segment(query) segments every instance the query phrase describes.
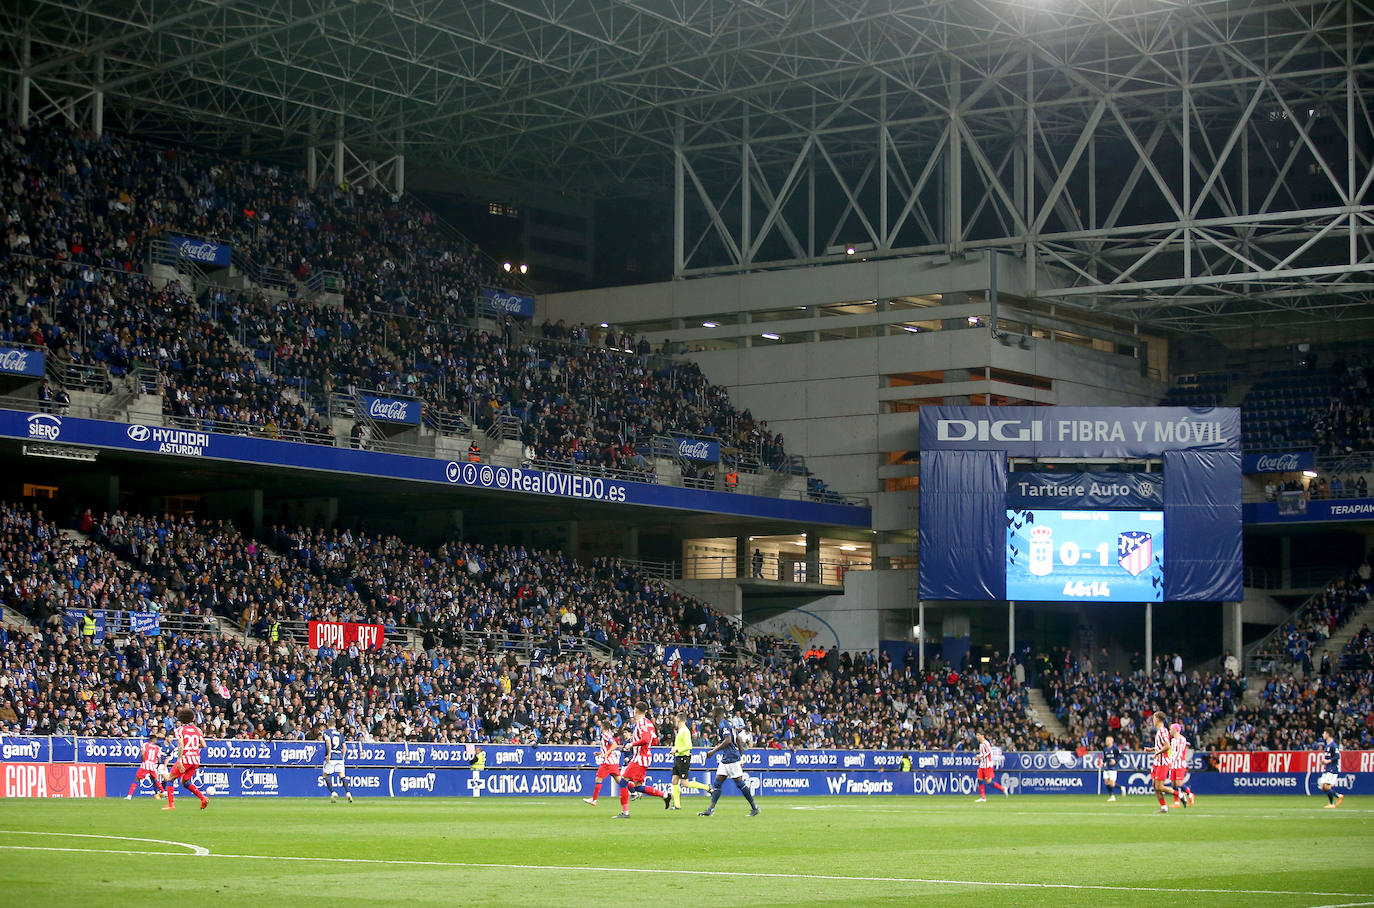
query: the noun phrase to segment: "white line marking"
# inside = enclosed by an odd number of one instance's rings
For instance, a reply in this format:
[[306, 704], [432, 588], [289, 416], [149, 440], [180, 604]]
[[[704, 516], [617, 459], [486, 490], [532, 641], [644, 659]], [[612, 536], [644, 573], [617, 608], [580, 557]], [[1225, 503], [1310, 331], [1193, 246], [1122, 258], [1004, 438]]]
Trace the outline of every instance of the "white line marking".
[[[1140, 887], [1087, 884], [965, 880], [929, 878], [874, 877], [819, 874], [591, 866], [526, 864], [481, 862], [454, 862], [418, 860], [245, 854], [208, 852], [191, 854], [169, 852], [68, 848], [34, 846], [0, 845], [0, 850], [31, 850], [172, 857], [199, 857], [252, 860], [472, 869], [512, 870], [559, 872], [622, 873], [632, 874], [847, 882], [940, 885], [993, 888], [1059, 889], [1120, 892], [1149, 892], [1187, 894], [1219, 894], [1321, 896], [1349, 898], [1372, 898], [1374, 893], [1333, 892], [1257, 889]], [[1374, 902], [1361, 902], [1354, 905], [1374, 905]]]
[[[0, 830], [0, 835], [29, 835], [40, 836], [102, 839], [119, 841], [152, 843], [168, 845], [184, 848], [194, 855], [199, 856], [206, 856], [210, 854], [209, 850], [197, 845], [169, 840], [123, 836], [22, 830]], [[153, 853], [162, 854], [162, 852], [130, 852], [134, 853]], [[93, 852], [99, 852], [101, 849], [88, 849]]]
[[1362, 908], [1362, 906], [1374, 906], [1374, 902], [1351, 902], [1349, 903], [1334, 904], [1328, 905], [1312, 906], [1312, 908]]

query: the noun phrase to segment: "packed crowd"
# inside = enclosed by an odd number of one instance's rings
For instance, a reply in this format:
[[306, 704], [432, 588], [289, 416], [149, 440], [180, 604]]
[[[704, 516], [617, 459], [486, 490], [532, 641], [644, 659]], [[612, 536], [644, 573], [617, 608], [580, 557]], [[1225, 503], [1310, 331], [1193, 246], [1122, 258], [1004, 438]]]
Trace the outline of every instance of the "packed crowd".
[[1185, 672], [1181, 657], [1164, 658], [1149, 674], [1142, 670], [1125, 673], [1067, 669], [1041, 678], [1047, 701], [1069, 731], [1074, 746], [1099, 749], [1105, 736], [1112, 735], [1120, 746], [1136, 748], [1148, 745], [1148, 737], [1153, 733], [1148, 717], [1160, 709], [1174, 721], [1179, 721], [1190, 740], [1196, 741], [1203, 730], [1239, 709], [1244, 693], [1244, 679], [1228, 673]]
[[[487, 428], [498, 414], [517, 418], [532, 459], [645, 473], [644, 451], [655, 434], [719, 435], [738, 468], [786, 467], [782, 438], [730, 404], [724, 389], [709, 384], [694, 364], [652, 358], [648, 341], [611, 328], [549, 324], [524, 332], [511, 321], [493, 333], [466, 324], [481, 286], [497, 279], [481, 250], [436, 224], [433, 214], [411, 199], [356, 186], [307, 187], [301, 174], [254, 162], [221, 160], [51, 125], [0, 133], [0, 180], [8, 188], [0, 279], [0, 338], [46, 346], [61, 362], [106, 364], [117, 377], [138, 366], [156, 367], [165, 379], [164, 410], [185, 425], [204, 429], [227, 423], [269, 435], [330, 442], [320, 406], [330, 391], [368, 389], [422, 399], [429, 425], [454, 429]], [[151, 239], [170, 234], [204, 237], [232, 246], [239, 267], [250, 274], [277, 274], [288, 292], [208, 290], [197, 300], [176, 286], [157, 289], [139, 275]], [[333, 271], [341, 280], [343, 308], [317, 306], [296, 292], [317, 271]]]
[[1220, 734], [1213, 742], [1213, 749], [1295, 750], [1312, 749], [1319, 743], [1323, 731], [1331, 729], [1346, 749], [1374, 749], [1374, 669], [1366, 668], [1312, 675], [1301, 679], [1285, 675], [1274, 675], [1259, 693], [1260, 705], [1241, 708], [1228, 718]]
[[[1313, 654], [1333, 633], [1346, 625], [1369, 601], [1374, 591], [1374, 574], [1367, 559], [1343, 577], [1334, 580], [1277, 629], [1267, 644], [1256, 651], [1255, 658], [1272, 662], [1275, 667], [1299, 667], [1307, 677], [1321, 669], [1320, 661], [1314, 665]], [[1330, 662], [1328, 654], [1326, 671]]]
[[[832, 651], [808, 659], [776, 638], [745, 636], [734, 622], [611, 559], [581, 565], [554, 553], [452, 542], [429, 552], [388, 536], [277, 527], [261, 545], [224, 522], [84, 511], [75, 523], [83, 535], [68, 534], [36, 508], [0, 506], [0, 597], [40, 627], [40, 634], [6, 632], [0, 713], [10, 730], [133, 734], [164, 727], [179, 699], [207, 708], [217, 735], [288, 736], [305, 734], [319, 717], [343, 713], [361, 734], [429, 740], [586, 741], [601, 714], [623, 715], [633, 699], [649, 698], [663, 714], [681, 708], [700, 716], [719, 703], [749, 713], [760, 741], [777, 746], [972, 747], [978, 729], [1020, 748], [1052, 743], [1027, 713], [1027, 690], [1006, 670], [962, 673], [936, 663], [923, 673], [872, 653], [855, 657]], [[63, 625], [63, 613], [90, 609], [133, 609], [206, 618], [217, 615], [241, 622], [266, 643], [241, 644], [217, 635], [207, 620], [198, 631], [93, 644]], [[310, 618], [369, 621], [418, 631], [419, 651], [392, 645], [380, 652], [313, 652], [269, 631], [273, 623]], [[664, 663], [663, 646], [674, 644], [699, 646], [708, 656], [701, 664]]]

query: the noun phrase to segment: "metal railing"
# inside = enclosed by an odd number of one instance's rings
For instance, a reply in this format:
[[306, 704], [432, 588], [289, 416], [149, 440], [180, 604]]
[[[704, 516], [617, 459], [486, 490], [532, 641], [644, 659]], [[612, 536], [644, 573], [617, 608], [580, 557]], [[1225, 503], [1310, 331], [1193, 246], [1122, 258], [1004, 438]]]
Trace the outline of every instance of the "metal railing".
[[1248, 674], [1273, 674], [1282, 661], [1280, 657], [1261, 655], [1280, 634], [1286, 634], [1289, 630], [1325, 592], [1329, 585], [1344, 578], [1347, 572], [1344, 568], [1332, 574], [1328, 569], [1325, 581], [1320, 584], [1320, 588], [1309, 597], [1283, 621], [1277, 625], [1261, 638], [1245, 646], [1244, 670]]
[[192, 431], [251, 437], [279, 441], [328, 446], [336, 446], [336, 438], [327, 432], [286, 428], [275, 424], [259, 425], [224, 421], [210, 418], [164, 414], [162, 419], [164, 426]]
[[1291, 568], [1285, 583], [1284, 573], [1281, 568], [1266, 566], [1248, 565], [1243, 568], [1243, 583], [1245, 587], [1268, 590], [1301, 589], [1308, 589], [1325, 586], [1336, 572], [1341, 572], [1343, 568], [1332, 566], [1310, 566]]
[[685, 557], [679, 579], [690, 580], [734, 579], [771, 581], [781, 583], [819, 583], [825, 585], [842, 586], [847, 573], [857, 570], [871, 570], [871, 562], [827, 559], [811, 560], [799, 552], [797, 556], [771, 554], [749, 555], [745, 557], [696, 555]]

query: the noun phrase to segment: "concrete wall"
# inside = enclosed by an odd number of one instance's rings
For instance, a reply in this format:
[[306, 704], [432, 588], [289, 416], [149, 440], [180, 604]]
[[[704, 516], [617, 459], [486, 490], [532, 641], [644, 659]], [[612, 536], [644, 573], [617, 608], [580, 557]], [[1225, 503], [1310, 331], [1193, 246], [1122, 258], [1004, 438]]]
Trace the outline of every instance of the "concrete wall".
[[837, 647], [846, 651], [863, 651], [877, 648], [885, 628], [893, 626], [881, 604], [905, 606], [914, 577], [911, 571], [864, 571], [847, 574], [844, 594], [823, 597], [801, 606], [759, 619], [752, 617], [747, 604], [744, 617], [750, 627], [795, 640], [800, 646]]

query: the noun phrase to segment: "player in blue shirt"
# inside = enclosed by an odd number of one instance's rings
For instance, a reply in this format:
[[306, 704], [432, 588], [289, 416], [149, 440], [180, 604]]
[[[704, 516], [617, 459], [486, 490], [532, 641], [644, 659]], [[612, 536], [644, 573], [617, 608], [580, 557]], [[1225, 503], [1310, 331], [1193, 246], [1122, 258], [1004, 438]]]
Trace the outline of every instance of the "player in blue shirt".
[[730, 778], [749, 803], [751, 810], [748, 816], [757, 816], [760, 811], [748, 786], [749, 780], [743, 769], [742, 751], [748, 744], [747, 732], [743, 731], [743, 720], [727, 718], [723, 709], [717, 707], [711, 716], [717, 727], [718, 743], [705, 757], [717, 756], [718, 761], [717, 772], [710, 794], [711, 799], [710, 806], [697, 815], [711, 817], [717, 802], [721, 795], [725, 779]]
[[332, 803], [337, 802], [338, 796], [334, 786], [334, 776], [338, 776], [342, 783], [348, 803], [353, 801], [344, 763], [345, 747], [344, 737], [339, 728], [341, 721], [335, 720], [334, 724], [326, 726], [321, 736], [326, 746], [325, 758], [321, 774], [330, 791]]
[[1339, 806], [1344, 799], [1344, 795], [1335, 793], [1335, 787], [1338, 783], [1341, 765], [1339, 745], [1331, 731], [1327, 730], [1323, 734], [1323, 742], [1320, 749], [1323, 757], [1323, 772], [1319, 779], [1319, 788], [1327, 795], [1329, 803], [1324, 809], [1333, 809]]
[[1108, 802], [1113, 802], [1117, 800], [1115, 793], [1117, 787], [1117, 774], [1121, 758], [1121, 750], [1115, 743], [1113, 737], [1109, 735], [1105, 738], [1102, 753], [1102, 781], [1109, 794]]

